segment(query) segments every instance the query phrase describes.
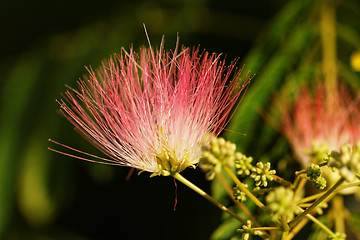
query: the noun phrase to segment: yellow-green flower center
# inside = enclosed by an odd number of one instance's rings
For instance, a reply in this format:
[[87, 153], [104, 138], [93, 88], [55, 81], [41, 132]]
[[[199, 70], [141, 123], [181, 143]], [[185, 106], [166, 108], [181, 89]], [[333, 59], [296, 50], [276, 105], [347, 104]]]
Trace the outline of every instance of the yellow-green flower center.
[[164, 147], [163, 147], [161, 152], [160, 153], [156, 155], [157, 163], [159, 171], [158, 172], [154, 172], [151, 176], [161, 175], [166, 176], [173, 175], [182, 171], [187, 167], [191, 165], [189, 161], [189, 154], [187, 153], [180, 159], [177, 158], [174, 152], [175, 151], [170, 151]]

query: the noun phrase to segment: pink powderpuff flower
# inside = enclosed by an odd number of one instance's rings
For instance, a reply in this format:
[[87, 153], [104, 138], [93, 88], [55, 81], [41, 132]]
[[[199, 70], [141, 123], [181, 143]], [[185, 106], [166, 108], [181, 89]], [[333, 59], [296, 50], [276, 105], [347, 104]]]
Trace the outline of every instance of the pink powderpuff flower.
[[360, 139], [360, 110], [358, 102], [353, 99], [350, 93], [346, 91], [344, 85], [329, 91], [324, 84], [320, 84], [314, 87], [313, 96], [307, 87], [302, 88], [292, 107], [282, 109], [282, 120], [283, 122], [282, 131], [288, 139], [292, 147], [296, 157], [304, 168], [311, 164], [311, 157], [306, 153], [313, 149], [314, 144], [319, 147], [324, 144], [330, 152], [332, 150], [338, 151], [343, 144], [348, 143], [353, 144]]
[[[131, 48], [129, 52], [122, 50], [121, 54], [115, 54], [108, 61], [104, 61], [101, 68], [94, 72], [90, 67], [88, 77], [78, 82], [79, 90], [72, 89], [67, 91], [63, 100], [59, 101], [62, 113], [88, 141], [104, 153], [108, 158], [101, 158], [69, 147], [50, 140], [73, 151], [95, 158], [95, 160], [61, 152], [66, 155], [93, 162], [132, 167], [157, 175], [172, 175], [181, 171], [190, 166], [195, 167], [201, 155], [202, 147], [213, 136], [217, 136], [228, 121], [229, 113], [241, 94], [248, 84], [249, 78], [241, 85], [240, 75], [241, 71], [234, 71], [235, 61], [227, 68], [217, 54], [199, 53], [199, 49], [182, 48], [179, 54], [176, 47], [175, 52], [165, 52], [161, 44], [160, 49], [155, 51], [150, 47], [141, 49], [140, 54], [136, 54]], [[50, 149], [56, 152], [61, 151]]]

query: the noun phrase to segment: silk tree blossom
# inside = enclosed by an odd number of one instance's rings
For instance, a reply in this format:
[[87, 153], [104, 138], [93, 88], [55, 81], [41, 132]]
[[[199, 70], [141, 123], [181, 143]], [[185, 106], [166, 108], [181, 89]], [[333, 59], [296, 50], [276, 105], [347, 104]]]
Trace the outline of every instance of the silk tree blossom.
[[349, 92], [346, 91], [344, 86], [328, 91], [323, 83], [313, 88], [315, 94], [311, 95], [310, 90], [304, 87], [295, 100], [293, 106], [283, 109], [282, 116], [283, 124], [282, 131], [288, 139], [299, 162], [305, 167], [310, 165], [312, 160], [308, 153], [315, 147], [325, 146], [328, 151], [334, 150], [339, 151], [341, 146], [347, 143], [353, 144], [360, 139], [360, 110], [358, 101], [353, 100]]
[[131, 48], [129, 52], [123, 51], [119, 54], [115, 54], [109, 60], [102, 62], [102, 67], [95, 71], [89, 69], [89, 76], [78, 82], [79, 90], [71, 89], [66, 92], [64, 99], [60, 101], [61, 111], [66, 117], [86, 139], [105, 154], [109, 159], [102, 158], [59, 144], [65, 147], [91, 157], [95, 157], [95, 160], [65, 153], [64, 154], [89, 161], [131, 167], [157, 175], [173, 175], [190, 166], [195, 167], [202, 153], [202, 146], [213, 136], [217, 136], [226, 124], [229, 118], [230, 111], [249, 82], [248, 76], [243, 83], [240, 79], [240, 72], [234, 69], [235, 61], [228, 68], [218, 55], [205, 52], [199, 53], [199, 49], [191, 49], [183, 47], [180, 52], [165, 52], [162, 46], [159, 50], [154, 50], [150, 47], [140, 49], [140, 54], [135, 53]]

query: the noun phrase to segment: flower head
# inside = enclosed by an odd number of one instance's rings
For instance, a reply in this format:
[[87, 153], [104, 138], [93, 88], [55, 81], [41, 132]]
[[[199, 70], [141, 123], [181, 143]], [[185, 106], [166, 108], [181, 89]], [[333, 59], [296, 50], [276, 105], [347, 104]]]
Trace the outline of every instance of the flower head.
[[226, 166], [231, 167], [234, 165], [234, 160], [236, 157], [236, 145], [222, 138], [213, 137], [208, 144], [204, 147], [202, 155], [199, 166], [206, 174], [206, 180], [214, 180], [215, 174], [221, 172], [222, 166]]
[[313, 97], [310, 93], [310, 89], [304, 87], [295, 101], [293, 108], [284, 109], [282, 114], [283, 124], [282, 130], [291, 144], [297, 158], [304, 167], [310, 165], [311, 161], [311, 157], [306, 153], [314, 148], [318, 148], [317, 150], [325, 154], [333, 150], [339, 150], [342, 145], [346, 143], [353, 144], [359, 139], [360, 133], [360, 109], [356, 102], [352, 100], [350, 95], [343, 86], [329, 91], [325, 89], [325, 85], [321, 84], [315, 87]]
[[250, 176], [252, 178], [255, 180], [255, 184], [257, 187], [263, 185], [261, 186], [267, 187], [268, 185], [268, 181], [273, 181], [274, 179], [272, 175], [274, 175], [276, 174], [276, 170], [272, 170], [271, 167], [271, 163], [269, 162], [265, 163], [265, 164], [261, 162], [257, 162], [256, 167], [253, 167], [251, 170], [252, 172]]
[[329, 162], [329, 165], [338, 168], [339, 170], [340, 175], [345, 178], [348, 182], [352, 182], [359, 178], [360, 174], [360, 141], [358, 141], [352, 146], [349, 144], [345, 144], [341, 147], [339, 152], [334, 151], [331, 153], [332, 157]]
[[290, 221], [298, 211], [298, 208], [296, 204], [296, 200], [294, 198], [294, 194], [293, 190], [280, 186], [282, 187], [275, 188], [275, 190], [270, 192], [266, 197], [267, 207], [268, 211], [272, 213], [271, 218], [274, 222], [281, 221], [282, 218], [286, 220], [286, 222]]
[[230, 111], [248, 82], [240, 85], [240, 71], [233, 72], [234, 64], [227, 68], [217, 54], [199, 53], [199, 49], [182, 48], [180, 52], [165, 52], [162, 47], [155, 51], [150, 47], [141, 49], [139, 55], [131, 49], [128, 53], [124, 50], [119, 54], [115, 54], [96, 71], [89, 69], [89, 77], [78, 82], [79, 90], [68, 90], [64, 100], [60, 100], [61, 111], [87, 140], [107, 155], [110, 159], [99, 158], [95, 161], [116, 165], [133, 167], [157, 175], [170, 175], [181, 171], [188, 167], [197, 164], [201, 155], [201, 147], [213, 136], [217, 136], [227, 122]]
[[249, 220], [247, 220], [246, 224], [242, 225], [242, 228], [237, 230], [238, 233], [242, 233], [242, 240], [247, 240], [251, 239], [252, 234], [253, 235], [261, 236], [264, 234], [259, 230], [253, 229], [252, 226], [252, 222]]

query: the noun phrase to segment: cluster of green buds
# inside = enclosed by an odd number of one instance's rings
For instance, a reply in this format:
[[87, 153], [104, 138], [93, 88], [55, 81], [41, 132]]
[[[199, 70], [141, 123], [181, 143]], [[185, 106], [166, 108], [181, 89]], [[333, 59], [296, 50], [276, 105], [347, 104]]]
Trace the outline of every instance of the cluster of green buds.
[[253, 159], [252, 157], [248, 157], [239, 152], [237, 152], [235, 158], [235, 165], [236, 173], [240, 176], [248, 176], [250, 175], [253, 168], [253, 166], [251, 163]]
[[349, 182], [352, 182], [359, 178], [360, 172], [360, 141], [358, 141], [352, 146], [349, 144], [345, 144], [341, 147], [339, 152], [333, 151], [331, 154], [332, 157], [329, 162], [329, 166], [337, 168], [339, 170], [339, 174]]
[[294, 199], [294, 192], [292, 189], [283, 187], [281, 186], [272, 191], [266, 196], [267, 208], [270, 213], [271, 213], [271, 217], [272, 221], [277, 222], [289, 222], [292, 218], [293, 220], [294, 215], [299, 212], [296, 202]]
[[268, 162], [265, 164], [261, 162], [257, 162], [256, 167], [251, 168], [252, 172], [250, 176], [250, 177], [254, 179], [256, 187], [257, 186], [262, 186], [267, 187], [268, 185], [268, 181], [273, 181], [274, 179], [272, 175], [274, 175], [276, 174], [276, 170], [271, 170], [271, 166], [270, 162]]
[[242, 233], [242, 240], [249, 240], [252, 235], [256, 235], [261, 236], [262, 234], [263, 233], [259, 230], [252, 229], [252, 222], [249, 220], [247, 220], [247, 224], [244, 224], [242, 227], [242, 229], [238, 229], [237, 231], [238, 233]]
[[307, 179], [313, 183], [314, 187], [321, 190], [325, 188], [326, 186], [326, 180], [321, 175], [322, 172], [320, 166], [316, 164], [312, 164], [306, 169], [306, 173]]
[[235, 165], [236, 173], [241, 177], [251, 176], [250, 177], [250, 178], [254, 179], [256, 187], [262, 186], [267, 187], [268, 185], [268, 181], [272, 181], [274, 180], [273, 175], [277, 174], [276, 173], [276, 170], [271, 170], [271, 163], [269, 162], [265, 163], [259, 162], [256, 163], [256, 166], [253, 166], [252, 163], [253, 158], [252, 157], [248, 157], [238, 152], [236, 154], [235, 161]]
[[327, 144], [323, 142], [324, 143], [319, 144], [318, 142], [313, 142], [312, 145], [312, 150], [308, 152], [308, 155], [311, 156], [312, 160], [312, 162], [316, 163], [320, 163], [324, 161], [324, 157], [325, 159], [330, 151], [330, 150]]
[[[290, 232], [307, 214], [315, 212], [322, 216], [324, 208], [327, 208], [327, 203], [323, 200], [336, 189], [345, 179], [350, 182], [360, 178], [360, 141], [352, 146], [348, 144], [343, 145], [339, 152], [334, 152], [330, 153], [329, 148], [324, 144], [313, 144], [313, 151], [308, 153], [314, 164], [296, 173], [298, 177], [305, 179], [313, 183], [314, 187], [321, 190], [326, 189], [327, 181], [331, 186], [331, 177], [336, 177], [338, 185], [334, 185], [312, 203], [309, 203], [310, 199], [303, 201], [298, 201], [295, 192], [299, 193], [304, 184], [300, 184], [297, 180], [293, 184], [275, 175], [276, 171], [271, 168], [271, 162], [264, 163], [260, 161], [255, 164], [252, 157], [248, 157], [241, 153], [236, 151], [236, 145], [221, 138], [212, 138], [204, 148], [202, 156], [200, 160], [199, 166], [206, 174], [207, 180], [213, 180], [216, 175], [220, 183], [224, 182], [223, 174], [228, 174], [235, 184], [231, 193], [231, 185], [225, 186], [228, 193], [236, 203], [251, 200], [258, 206], [269, 214], [272, 222], [280, 225], [275, 227], [251, 227], [252, 223], [249, 219], [237, 232], [242, 234], [242, 239], [247, 240], [256, 235], [266, 238], [269, 236], [266, 230], [273, 229], [285, 232]], [[333, 240], [341, 240], [347, 237], [342, 233], [335, 233], [323, 226]], [[255, 188], [251, 191], [245, 183], [244, 185], [238, 177], [250, 179], [254, 181]], [[284, 186], [272, 188], [268, 188], [269, 182], [274, 180]], [[260, 196], [266, 202], [265, 206], [256, 196]], [[251, 212], [247, 214], [250, 219], [254, 219]], [[339, 170], [334, 173], [330, 170], [335, 168]], [[339, 175], [344, 178], [338, 180]], [[240, 206], [247, 206], [244, 204], [237, 204]], [[236, 174], [232, 171], [235, 167]], [[234, 212], [230, 215], [236, 216]], [[243, 219], [239, 220], [244, 223]]]
[[242, 177], [250, 176], [254, 180], [257, 187], [261, 186], [266, 187], [268, 186], [268, 181], [274, 181], [273, 175], [275, 175], [276, 171], [271, 169], [271, 165], [270, 162], [265, 163], [259, 162], [255, 165], [257, 166], [252, 165], [253, 157], [248, 157], [241, 153], [236, 151], [236, 145], [230, 141], [226, 141], [222, 138], [212, 138], [208, 146], [206, 146], [203, 152], [202, 157], [200, 161], [200, 167], [206, 174], [206, 180], [212, 180], [215, 176], [215, 174], [220, 172], [223, 166], [227, 166], [231, 169], [235, 164], [235, 170], [237, 174]]
[[[233, 186], [233, 196], [236, 201], [245, 202], [247, 198], [246, 197], [246, 193], [243, 191], [241, 189], [237, 184], [234, 188]], [[246, 187], [247, 189], [248, 185], [247, 184], [243, 184], [245, 188]]]
[[217, 172], [221, 171], [222, 166], [233, 167], [236, 156], [236, 145], [230, 141], [226, 141], [222, 138], [217, 138], [213, 137], [210, 141], [209, 145], [205, 147], [200, 162], [199, 166], [206, 174], [206, 180], [212, 180]]

